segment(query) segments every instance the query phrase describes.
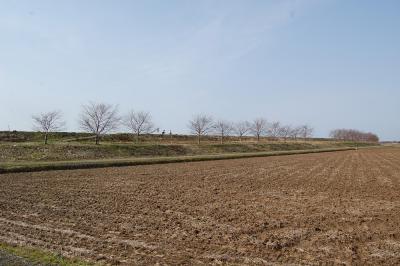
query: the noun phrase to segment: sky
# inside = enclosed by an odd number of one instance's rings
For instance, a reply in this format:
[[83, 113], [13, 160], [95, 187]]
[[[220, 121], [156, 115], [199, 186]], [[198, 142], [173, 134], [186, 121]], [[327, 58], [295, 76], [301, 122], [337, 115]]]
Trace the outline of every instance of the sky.
[[188, 133], [187, 122], [197, 113], [210, 114], [215, 118], [234, 121], [251, 120], [260, 117], [290, 125], [308, 124], [314, 127], [316, 137], [327, 137], [330, 130], [337, 128], [353, 128], [376, 133], [384, 140], [400, 140], [400, 1], [396, 0], [225, 0], [58, 0], [0, 0], [0, 130], [32, 130], [32, 114], [56, 110], [62, 110], [69, 131], [79, 131], [77, 120], [82, 106], [90, 101], [117, 104], [122, 115], [132, 109], [150, 111], [158, 128], [177, 133]]

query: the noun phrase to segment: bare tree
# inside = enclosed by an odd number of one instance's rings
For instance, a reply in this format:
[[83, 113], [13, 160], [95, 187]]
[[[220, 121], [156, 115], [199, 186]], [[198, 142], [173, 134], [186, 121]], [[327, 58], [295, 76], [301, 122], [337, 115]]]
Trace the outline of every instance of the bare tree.
[[32, 117], [34, 124], [34, 129], [38, 131], [43, 132], [44, 136], [44, 144], [48, 144], [48, 136], [50, 132], [55, 132], [60, 130], [64, 128], [65, 124], [65, 123], [62, 119], [62, 113], [59, 111], [50, 111], [52, 112], [42, 113], [38, 115], [33, 115]]
[[300, 135], [304, 140], [308, 140], [307, 139], [312, 137], [313, 135], [313, 133], [314, 129], [308, 125], [303, 125], [299, 127], [300, 131]]
[[306, 139], [311, 138], [313, 137], [314, 133], [314, 128], [308, 125], [307, 124], [305, 131], [305, 135]]
[[236, 123], [234, 126], [234, 130], [235, 132], [239, 137], [240, 142], [242, 142], [242, 138], [250, 131], [251, 124], [247, 121], [243, 121]]
[[296, 140], [300, 137], [298, 136], [301, 136], [302, 128], [298, 126], [293, 128], [290, 131], [289, 136], [295, 140]]
[[117, 129], [119, 126], [121, 119], [118, 114], [118, 107], [113, 105], [102, 103], [95, 103], [91, 102], [91, 103], [82, 106], [82, 110], [79, 121], [80, 128], [85, 131], [95, 134], [95, 143], [99, 144], [100, 137], [104, 134]]
[[267, 133], [268, 135], [269, 136], [273, 138], [277, 138], [279, 135], [279, 131], [281, 127], [281, 126], [280, 122], [276, 121], [277, 122], [273, 122], [268, 125]]
[[213, 128], [213, 121], [212, 117], [207, 115], [201, 114], [194, 116], [192, 120], [189, 121], [189, 125], [188, 126], [192, 134], [198, 135], [197, 136], [198, 140], [198, 144], [200, 144], [201, 136], [208, 134]]
[[233, 126], [231, 122], [226, 121], [222, 120], [218, 120], [213, 126], [215, 130], [220, 136], [221, 145], [222, 143], [223, 145], [224, 137], [229, 135], [232, 131], [233, 130]]
[[257, 118], [259, 119], [255, 119], [251, 125], [250, 130], [253, 134], [253, 135], [257, 137], [257, 142], [259, 142], [260, 136], [264, 135], [266, 133], [267, 129], [267, 122], [266, 120], [262, 118]]
[[279, 137], [284, 139], [285, 143], [287, 139], [290, 135], [292, 129], [291, 128], [289, 125], [284, 125], [286, 126], [281, 126], [279, 129], [278, 135]]
[[125, 126], [134, 134], [136, 135], [136, 140], [138, 143], [140, 134], [150, 134], [155, 132], [159, 130], [157, 129], [152, 121], [151, 113], [147, 112], [139, 111], [140, 112], [130, 111], [123, 121]]

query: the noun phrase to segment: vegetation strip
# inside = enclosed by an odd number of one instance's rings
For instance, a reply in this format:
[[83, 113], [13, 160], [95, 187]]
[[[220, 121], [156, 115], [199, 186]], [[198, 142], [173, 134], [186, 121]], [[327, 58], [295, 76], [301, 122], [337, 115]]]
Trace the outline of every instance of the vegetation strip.
[[0, 174], [8, 173], [29, 172], [43, 171], [60, 170], [85, 169], [94, 168], [117, 167], [141, 165], [162, 164], [171, 163], [188, 162], [207, 161], [216, 160], [235, 159], [257, 157], [279, 156], [284, 155], [290, 155], [314, 153], [329, 152], [352, 150], [357, 149], [353, 147], [348, 147], [346, 148], [330, 148], [324, 149], [302, 150], [282, 151], [247, 153], [225, 154], [191, 156], [169, 157], [146, 158], [124, 159], [103, 160], [73, 161], [47, 162], [15, 163], [5, 163], [0, 166]]
[[[47, 265], [75, 266], [83, 266], [94, 265], [87, 262], [76, 259], [72, 259], [64, 257], [62, 255], [33, 248], [10, 245], [5, 243], [0, 243], [0, 251], [6, 252], [5, 254], [10, 256], [11, 264], [16, 265], [28, 265], [31, 263], [37, 263]], [[18, 260], [20, 262], [17, 264], [13, 264], [17, 262], [14, 260]]]

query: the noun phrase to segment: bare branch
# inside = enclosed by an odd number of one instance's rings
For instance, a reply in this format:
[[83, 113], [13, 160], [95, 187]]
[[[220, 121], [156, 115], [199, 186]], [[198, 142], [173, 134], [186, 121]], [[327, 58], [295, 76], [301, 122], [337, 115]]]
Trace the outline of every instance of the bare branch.
[[223, 143], [224, 137], [229, 135], [232, 131], [233, 130], [233, 126], [231, 122], [226, 121], [222, 120], [219, 120], [213, 124], [215, 125], [213, 126], [216, 132], [220, 135], [221, 139], [221, 144]]
[[307, 139], [312, 137], [313, 135], [314, 129], [308, 125], [303, 125], [299, 127], [298, 130], [299, 135], [305, 140], [307, 140]]
[[148, 112], [138, 111], [140, 112], [130, 111], [126, 117], [125, 117], [123, 122], [126, 127], [134, 134], [136, 135], [136, 140], [139, 141], [139, 136], [142, 134], [150, 134], [155, 132], [159, 129], [156, 129], [154, 123], [153, 125], [151, 114]]
[[234, 129], [235, 133], [239, 136], [240, 141], [242, 141], [242, 137], [246, 135], [250, 131], [251, 125], [248, 121], [242, 121], [240, 122], [239, 122], [234, 125]]
[[82, 106], [82, 110], [81, 115], [79, 121], [80, 128], [85, 131], [95, 134], [96, 138], [96, 144], [98, 144], [101, 136], [102, 135], [115, 130], [118, 129], [121, 119], [118, 114], [118, 107], [109, 104], [99, 103], [95, 103], [91, 102], [91, 103]]
[[269, 136], [273, 138], [277, 138], [279, 136], [279, 132], [281, 128], [281, 126], [280, 122], [276, 121], [277, 122], [273, 122], [268, 125], [267, 134]]
[[200, 144], [200, 140], [201, 136], [206, 135], [213, 129], [213, 120], [211, 116], [206, 115], [202, 114], [197, 114], [199, 115], [194, 116], [192, 120], [189, 121], [188, 129], [189, 128], [191, 132], [191, 133], [197, 135], [198, 139], [198, 144]]
[[48, 140], [48, 134], [51, 132], [55, 132], [61, 130], [65, 127], [65, 123], [62, 119], [62, 113], [59, 111], [51, 111], [53, 112], [42, 113], [38, 115], [33, 115], [32, 117], [34, 125], [34, 129], [40, 132], [43, 132], [45, 137], [44, 139], [44, 143], [47, 144]]
[[289, 137], [292, 129], [289, 125], [284, 125], [286, 126], [281, 126], [278, 131], [278, 135], [279, 137], [284, 139], [284, 141], [286, 141], [288, 137]]
[[292, 139], [296, 140], [300, 137], [302, 129], [301, 127], [295, 127], [291, 129], [289, 134], [291, 138], [294, 138]]
[[257, 137], [257, 142], [259, 141], [260, 137], [261, 136], [265, 134], [267, 130], [267, 122], [266, 120], [262, 118], [257, 118], [259, 119], [255, 119], [252, 124], [250, 130], [251, 131], [253, 135]]

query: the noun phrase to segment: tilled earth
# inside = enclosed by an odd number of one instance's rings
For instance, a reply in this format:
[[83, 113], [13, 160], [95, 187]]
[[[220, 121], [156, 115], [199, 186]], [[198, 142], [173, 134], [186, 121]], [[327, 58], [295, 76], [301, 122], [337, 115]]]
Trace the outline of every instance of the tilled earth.
[[36, 247], [96, 262], [133, 265], [140, 264], [264, 264], [268, 265], [285, 264], [340, 264], [371, 265], [382, 264], [391, 265], [400, 264], [400, 148], [381, 148], [354, 151], [219, 161], [87, 170], [59, 171], [0, 175], [0, 242], [13, 243]]

